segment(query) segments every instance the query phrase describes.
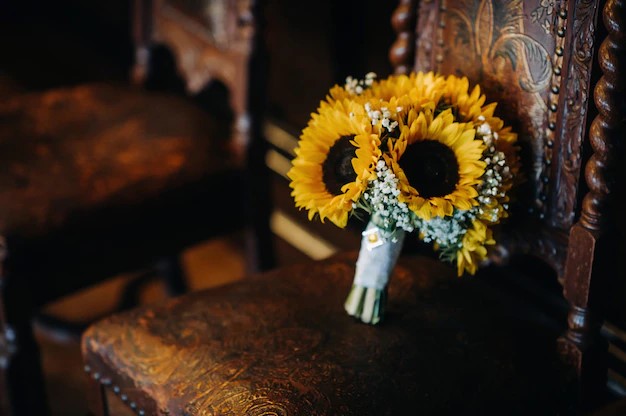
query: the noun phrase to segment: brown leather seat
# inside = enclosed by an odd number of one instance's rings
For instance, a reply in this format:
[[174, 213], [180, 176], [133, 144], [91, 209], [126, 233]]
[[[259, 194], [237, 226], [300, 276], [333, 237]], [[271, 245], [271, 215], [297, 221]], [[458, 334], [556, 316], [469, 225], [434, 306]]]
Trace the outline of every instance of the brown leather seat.
[[[35, 307], [124, 270], [134, 270], [213, 235], [236, 229], [245, 223], [243, 173], [228, 145], [229, 121], [215, 116], [182, 97], [112, 84], [89, 84], [13, 96], [0, 104], [0, 149], [6, 160], [0, 171], [0, 230], [9, 242], [10, 255], [5, 266], [6, 272], [22, 275], [31, 288], [29, 296]], [[92, 265], [102, 263], [102, 253], [118, 253], [95, 270]], [[59, 261], [62, 253], [71, 253], [73, 261]], [[212, 203], [220, 199], [229, 206]]]
[[388, 319], [376, 327], [359, 323], [345, 313], [342, 305], [352, 283], [356, 253], [346, 253], [327, 260], [288, 267], [216, 289], [190, 294], [160, 305], [146, 306], [102, 320], [83, 335], [83, 351], [87, 372], [101, 382], [109, 395], [117, 394], [131, 407], [146, 414], [196, 415], [355, 415], [460, 414], [475, 415], [498, 414], [572, 414], [575, 396], [574, 372], [560, 361], [553, 346], [560, 330], [517, 299], [507, 298], [480, 279], [457, 279], [453, 270], [432, 259], [418, 256], [403, 259], [395, 271], [389, 287]]
[[130, 90], [127, 86], [100, 84], [55, 89], [41, 93], [21, 94], [0, 102], [0, 151], [5, 161], [0, 168], [0, 229], [4, 236], [39, 236], [64, 225], [78, 213], [96, 209], [120, 207], [154, 198], [183, 184], [198, 181], [213, 174], [235, 168], [234, 156], [227, 147], [229, 129], [228, 120], [221, 120], [197, 107], [188, 100], [163, 93]]

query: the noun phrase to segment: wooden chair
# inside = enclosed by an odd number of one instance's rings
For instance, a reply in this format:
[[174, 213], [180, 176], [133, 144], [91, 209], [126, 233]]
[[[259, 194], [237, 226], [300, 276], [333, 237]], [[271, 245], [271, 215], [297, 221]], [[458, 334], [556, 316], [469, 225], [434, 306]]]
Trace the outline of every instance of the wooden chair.
[[[44, 304], [120, 273], [141, 271], [157, 264], [167, 276], [173, 294], [187, 291], [178, 258], [182, 250], [213, 237], [248, 229], [250, 270], [259, 270], [271, 263], [271, 248], [265, 206], [269, 203], [263, 183], [263, 142], [258, 140], [264, 105], [264, 59], [257, 15], [261, 2], [136, 0], [134, 34], [138, 57], [132, 74], [137, 86], [106, 83], [78, 85], [4, 97], [0, 103], [0, 149], [3, 159], [0, 175], [0, 231], [3, 263], [0, 281], [0, 408], [7, 414], [44, 416], [48, 412], [39, 357], [39, 349], [33, 333], [33, 320]], [[200, 93], [215, 80], [227, 87], [233, 118], [211, 113], [193, 99], [138, 87], [156, 76], [150, 57], [151, 51], [163, 46], [170, 50], [190, 97]]]
[[343, 302], [352, 282], [357, 252], [342, 253], [329, 259], [280, 268], [231, 285], [187, 295], [159, 305], [144, 306], [94, 323], [83, 335], [83, 358], [92, 388], [92, 410], [95, 415], [114, 414], [122, 407], [139, 414], [328, 415], [484, 414], [585, 414], [600, 408], [613, 398], [607, 387], [607, 340], [600, 330], [606, 316], [611, 262], [616, 260], [611, 237], [616, 230], [605, 226], [611, 207], [610, 191], [619, 183], [612, 172], [623, 131], [624, 83], [619, 73], [625, 60], [623, 26], [626, 19], [626, 6], [617, 0], [597, 1], [423, 1], [402, 0], [391, 20], [398, 36], [389, 54], [397, 73], [413, 69], [468, 76], [473, 83], [480, 82], [490, 99], [499, 101], [499, 112], [520, 134], [527, 183], [491, 262], [476, 277], [458, 279], [449, 267], [425, 255], [402, 256], [390, 281], [387, 320], [376, 328], [355, 321], [343, 311]]

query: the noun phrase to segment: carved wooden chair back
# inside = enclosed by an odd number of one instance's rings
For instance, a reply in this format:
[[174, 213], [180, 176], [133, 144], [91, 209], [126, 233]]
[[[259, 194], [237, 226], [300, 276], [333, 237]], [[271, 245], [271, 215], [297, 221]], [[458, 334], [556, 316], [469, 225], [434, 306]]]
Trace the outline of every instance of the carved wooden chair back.
[[186, 95], [193, 97], [201, 93], [215, 81], [226, 87], [231, 122], [226, 145], [236, 158], [236, 162], [241, 168], [248, 187], [245, 191], [245, 211], [253, 230], [246, 236], [250, 250], [247, 257], [248, 267], [251, 271], [271, 268], [274, 264], [274, 255], [271, 243], [271, 233], [267, 220], [270, 214], [271, 204], [267, 197], [269, 179], [264, 157], [265, 141], [261, 140], [262, 132], [262, 117], [265, 111], [267, 56], [266, 46], [260, 34], [264, 29], [264, 0], [133, 0], [132, 36], [135, 49], [135, 59], [131, 74], [132, 83], [139, 87], [147, 87], [152, 74], [159, 71], [158, 65], [154, 65], [154, 50], [162, 45], [169, 51], [174, 61], [176, 73], [183, 80]]
[[[603, 225], [612, 188], [608, 165], [614, 161], [619, 137], [623, 133], [624, 83], [619, 76], [620, 63], [624, 62], [624, 43], [621, 31], [626, 13], [624, 4], [617, 1], [586, 1], [564, 0], [555, 2], [487, 0], [430, 0], [422, 1], [402, 0], [391, 20], [398, 37], [390, 52], [390, 59], [397, 73], [417, 70], [467, 76], [472, 84], [480, 84], [489, 101], [498, 101], [497, 113], [519, 133], [525, 179], [508, 226], [504, 228], [493, 261], [505, 262], [520, 256], [539, 259], [549, 265], [562, 286], [564, 296], [569, 303], [568, 329], [560, 341], [560, 346], [581, 374], [585, 373], [586, 357], [602, 359], [603, 353], [594, 354], [592, 345], [605, 352], [606, 346], [599, 338], [606, 292], [609, 250], [599, 248], [609, 235]], [[603, 370], [591, 377], [599, 388], [605, 384], [606, 366], [599, 366]], [[604, 32], [598, 16], [603, 17], [608, 33]]]
[[260, 45], [253, 44], [254, 35], [259, 23], [254, 8], [260, 7], [260, 3], [252, 0], [212, 0], [206, 1], [170, 0], [134, 0], [133, 38], [135, 45], [135, 64], [132, 71], [132, 81], [138, 85], [143, 85], [149, 76], [151, 69], [151, 52], [156, 45], [165, 45], [174, 56], [178, 73], [184, 80], [187, 92], [191, 95], [197, 94], [212, 81], [219, 81], [227, 87], [230, 95], [230, 105], [235, 115], [231, 139], [234, 150], [242, 153], [250, 141], [251, 127], [252, 122], [250, 108], [250, 99], [249, 86], [252, 74], [248, 72], [252, 55]]
[[200, 1], [178, 0], [133, 0], [133, 25], [132, 36], [135, 47], [135, 59], [131, 74], [131, 81], [137, 86], [146, 86], [154, 72], [160, 69], [154, 64], [153, 53], [157, 47], [164, 46], [173, 56], [176, 74], [183, 79], [186, 95], [195, 96], [216, 81], [226, 86], [228, 97], [227, 104], [232, 115], [232, 123], [227, 135], [227, 147], [235, 154], [237, 163], [242, 167], [248, 188], [246, 192], [246, 214], [253, 228], [247, 237], [251, 249], [247, 259], [251, 270], [271, 268], [274, 264], [273, 248], [267, 243], [272, 239], [267, 220], [271, 207], [267, 195], [268, 174], [263, 156], [265, 143], [261, 138], [261, 119], [265, 106], [267, 52], [259, 34], [265, 25], [263, 14], [264, 2], [260, 0], [208, 0]]

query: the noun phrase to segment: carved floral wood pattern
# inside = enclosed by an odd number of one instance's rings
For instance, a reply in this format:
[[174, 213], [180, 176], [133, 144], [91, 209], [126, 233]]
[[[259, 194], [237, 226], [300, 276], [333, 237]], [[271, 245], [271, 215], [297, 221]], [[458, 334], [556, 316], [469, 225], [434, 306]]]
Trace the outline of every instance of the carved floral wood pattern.
[[[546, 121], [548, 117], [548, 96], [552, 73], [551, 56], [555, 47], [554, 36], [532, 21], [528, 22], [524, 15], [544, 10], [540, 4], [531, 11], [523, 9], [530, 2], [498, 0], [464, 0], [447, 3], [447, 7], [441, 14], [440, 21], [444, 26], [441, 36], [445, 45], [436, 55], [435, 59], [438, 70], [445, 73], [458, 73], [466, 75], [473, 84], [479, 83], [488, 94], [489, 101], [497, 101], [499, 114], [509, 122], [519, 134], [519, 141], [534, 155], [541, 155], [546, 138]], [[544, 157], [526, 158], [525, 162], [531, 162], [533, 166], [526, 166], [525, 172], [533, 182], [542, 184]], [[541, 208], [541, 195], [542, 189], [538, 187], [534, 196], [537, 208]], [[556, 14], [548, 10], [543, 13]]]
[[561, 115], [559, 121], [555, 127], [559, 133], [557, 137], [560, 151], [558, 160], [553, 164], [553, 180], [555, 191], [552, 195], [552, 220], [555, 225], [565, 228], [572, 225], [575, 219], [574, 213], [576, 208], [577, 200], [574, 196], [577, 192], [581, 168], [581, 148], [586, 129], [586, 121], [590, 99], [590, 80], [594, 54], [597, 16], [600, 8], [597, 0], [574, 1], [568, 10], [567, 21], [572, 22], [571, 29], [567, 31], [566, 38], [571, 52], [563, 60], [563, 67], [566, 72], [561, 87], [562, 92], [559, 97], [558, 105], [561, 110]]
[[[499, 101], [497, 113], [519, 133], [526, 181], [519, 194], [518, 205], [529, 210], [529, 220], [537, 225], [531, 230], [514, 231], [502, 238], [498, 253], [506, 258], [513, 251], [535, 254], [547, 261], [562, 278], [566, 253], [567, 233], [573, 223], [577, 206], [577, 188], [580, 175], [582, 143], [585, 129], [594, 43], [595, 23], [598, 1], [540, 0], [536, 1], [474, 0], [445, 1], [426, 0], [419, 3], [417, 28], [415, 32], [416, 54], [408, 46], [406, 25], [394, 24], [398, 37], [390, 56], [398, 72], [404, 72], [412, 59], [417, 70], [434, 70], [442, 73], [468, 76], [472, 84], [480, 83], [489, 101]], [[405, 15], [403, 9], [416, 8], [415, 1], [403, 0], [396, 14]]]

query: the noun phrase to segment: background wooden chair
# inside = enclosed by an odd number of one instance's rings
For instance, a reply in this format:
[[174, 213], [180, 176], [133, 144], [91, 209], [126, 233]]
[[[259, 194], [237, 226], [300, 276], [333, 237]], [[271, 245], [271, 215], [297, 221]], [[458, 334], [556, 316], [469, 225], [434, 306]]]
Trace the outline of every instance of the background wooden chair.
[[[15, 415], [45, 415], [47, 410], [38, 351], [32, 325], [42, 306], [58, 298], [122, 272], [146, 270], [156, 264], [161, 275], [167, 275], [172, 295], [186, 291], [177, 256], [187, 247], [218, 235], [247, 229], [250, 269], [257, 270], [271, 263], [269, 235], [265, 206], [269, 203], [263, 183], [263, 151], [259, 123], [264, 110], [264, 58], [256, 19], [259, 2], [137, 0], [132, 4], [134, 13], [133, 40], [136, 46], [136, 61], [132, 74], [137, 88], [128, 83], [103, 81], [7, 95], [0, 100], [0, 146], [3, 162], [0, 171], [0, 230], [3, 262], [0, 288], [0, 408]], [[170, 62], [184, 82], [187, 97], [175, 90], [155, 91], [156, 87], [166, 85], [162, 69], [152, 51], [161, 51], [162, 62]], [[226, 90], [218, 99], [211, 98], [210, 92]], [[221, 84], [225, 89], [210, 89]]]
[[[585, 414], [599, 408], [619, 395], [619, 389], [606, 388], [610, 364], [608, 344], [619, 347], [609, 324], [624, 298], [613, 272], [623, 237], [623, 221], [616, 220], [618, 198], [610, 198], [615, 191], [624, 189], [624, 177], [614, 162], [623, 156], [624, 85], [619, 73], [625, 60], [623, 27], [626, 9], [620, 1], [421, 1], [402, 0], [391, 20], [398, 36], [389, 54], [396, 71], [427, 70], [468, 76], [473, 83], [480, 82], [490, 100], [499, 101], [498, 113], [519, 132], [527, 181], [490, 263], [474, 278], [456, 279], [453, 270], [424, 254], [402, 257], [390, 281], [388, 319], [377, 328], [357, 323], [345, 314], [342, 304], [353, 280], [356, 252], [344, 253], [325, 260], [281, 268], [237, 283], [111, 316], [91, 326], [83, 336], [83, 356], [93, 389], [93, 413], [99, 415], [126, 407], [140, 414], [269, 414], [319, 415], [444, 414]], [[620, 366], [610, 366], [617, 375]]]

